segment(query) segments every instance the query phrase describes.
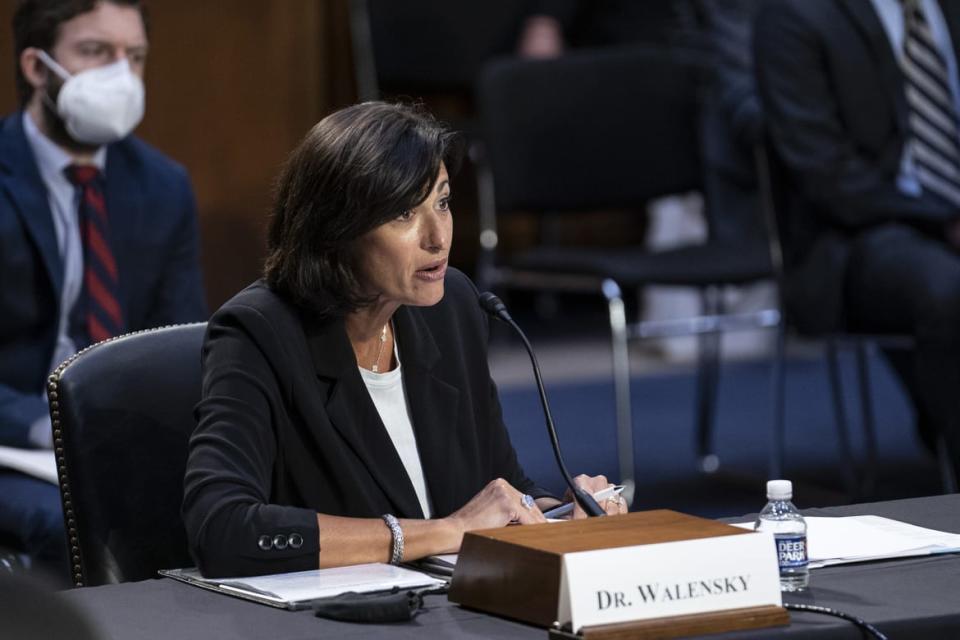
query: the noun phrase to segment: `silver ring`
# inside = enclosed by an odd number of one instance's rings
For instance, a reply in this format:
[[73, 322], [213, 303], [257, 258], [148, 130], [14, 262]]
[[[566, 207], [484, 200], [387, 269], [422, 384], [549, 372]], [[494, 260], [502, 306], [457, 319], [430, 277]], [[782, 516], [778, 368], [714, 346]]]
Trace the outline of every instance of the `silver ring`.
[[616, 496], [611, 496], [607, 498], [605, 502], [605, 506], [612, 503], [617, 505], [618, 509], [625, 506], [625, 499], [619, 495], [614, 495]]
[[521, 499], [521, 502], [524, 507], [529, 510], [532, 510], [536, 504], [534, 498], [528, 494], [524, 494]]

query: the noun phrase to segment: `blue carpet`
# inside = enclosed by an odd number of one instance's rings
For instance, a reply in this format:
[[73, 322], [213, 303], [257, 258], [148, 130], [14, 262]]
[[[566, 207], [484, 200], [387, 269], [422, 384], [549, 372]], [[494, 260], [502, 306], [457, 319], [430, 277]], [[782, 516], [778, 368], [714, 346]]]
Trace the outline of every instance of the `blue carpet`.
[[[669, 508], [707, 517], [729, 516], [759, 510], [765, 502], [764, 487], [770, 444], [769, 363], [761, 361], [724, 364], [721, 371], [715, 436], [716, 450], [721, 460], [721, 473], [708, 476], [698, 473], [694, 451], [694, 378], [692, 372], [634, 377], [632, 389], [637, 487], [634, 509]], [[800, 506], [828, 506], [851, 501], [844, 493], [842, 470], [825, 361], [818, 359], [792, 359], [787, 367], [785, 476], [795, 482], [795, 502]], [[937, 467], [914, 433], [912, 409], [892, 373], [877, 355], [870, 360], [871, 383], [879, 452], [878, 487], [874, 499], [889, 499], [941, 493]], [[612, 382], [548, 385], [548, 395], [568, 466], [574, 474], [584, 472], [617, 478], [613, 392]], [[558, 493], [565, 487], [552, 457], [536, 392], [532, 387], [501, 392], [505, 420], [525, 471], [540, 484]], [[849, 420], [856, 450], [863, 456], [863, 439], [852, 358], [842, 361]]]

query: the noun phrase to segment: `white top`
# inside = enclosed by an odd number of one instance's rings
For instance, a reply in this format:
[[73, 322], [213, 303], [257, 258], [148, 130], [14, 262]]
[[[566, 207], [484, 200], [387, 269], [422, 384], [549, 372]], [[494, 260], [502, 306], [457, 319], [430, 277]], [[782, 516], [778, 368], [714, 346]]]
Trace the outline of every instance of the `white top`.
[[425, 518], [431, 518], [432, 510], [423, 472], [403, 383], [402, 370], [395, 338], [394, 343], [394, 354], [397, 360], [397, 368], [384, 373], [376, 373], [360, 367], [360, 373], [375, 406], [409, 477], [414, 488]]

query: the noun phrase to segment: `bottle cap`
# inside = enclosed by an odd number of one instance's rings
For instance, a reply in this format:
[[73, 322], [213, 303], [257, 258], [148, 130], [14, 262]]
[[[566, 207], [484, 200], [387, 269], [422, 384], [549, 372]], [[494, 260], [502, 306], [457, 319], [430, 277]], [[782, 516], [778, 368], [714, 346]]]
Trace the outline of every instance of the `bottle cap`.
[[767, 489], [767, 498], [771, 500], [790, 500], [792, 497], [792, 482], [789, 480], [777, 479], [779, 480], [769, 480], [766, 485]]

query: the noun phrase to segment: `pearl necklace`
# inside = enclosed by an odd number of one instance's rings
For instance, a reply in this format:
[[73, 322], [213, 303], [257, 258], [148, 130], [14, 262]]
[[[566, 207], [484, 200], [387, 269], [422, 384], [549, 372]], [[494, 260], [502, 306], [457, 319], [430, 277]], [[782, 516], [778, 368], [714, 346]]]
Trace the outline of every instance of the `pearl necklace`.
[[373, 364], [371, 370], [372, 372], [377, 373], [379, 372], [379, 363], [382, 356], [383, 351], [387, 336], [387, 329], [389, 323], [384, 325], [379, 338], [379, 346], [376, 359]]

